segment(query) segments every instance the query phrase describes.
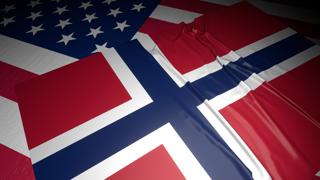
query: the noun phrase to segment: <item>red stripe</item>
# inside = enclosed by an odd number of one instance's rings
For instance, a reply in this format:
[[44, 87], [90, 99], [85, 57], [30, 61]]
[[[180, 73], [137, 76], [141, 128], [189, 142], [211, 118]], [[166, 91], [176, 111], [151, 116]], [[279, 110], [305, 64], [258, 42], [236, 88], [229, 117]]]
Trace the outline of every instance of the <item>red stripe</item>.
[[314, 81], [317, 76], [320, 66], [319, 57], [269, 83], [263, 85], [243, 98], [228, 106], [220, 111], [232, 126], [253, 151], [258, 158], [274, 179], [289, 179], [293, 180], [308, 179], [316, 179], [315, 174], [320, 168], [320, 129], [320, 115], [319, 108], [320, 97], [318, 93], [320, 92], [320, 87], [318, 83]]
[[30, 158], [27, 157], [5, 146], [1, 144], [0, 145], [0, 170], [1, 174], [0, 175], [0, 179], [14, 180], [23, 179], [31, 180], [35, 179], [33, 170]]
[[101, 54], [97, 53], [76, 62], [55, 70], [22, 83], [17, 86], [17, 92], [20, 110], [29, 148], [32, 148], [93, 118], [131, 99], [129, 95], [110, 66]]
[[163, 145], [161, 145], [147, 154], [132, 163], [119, 171], [107, 179], [112, 180], [118, 180], [129, 179], [146, 180], [181, 180], [185, 179], [183, 175], [180, 171], [175, 163], [168, 153]]
[[37, 76], [37, 75], [27, 71], [11, 65], [5, 63], [0, 61], [0, 96], [2, 96], [14, 101], [17, 101], [15, 91], [15, 85], [19, 83]]

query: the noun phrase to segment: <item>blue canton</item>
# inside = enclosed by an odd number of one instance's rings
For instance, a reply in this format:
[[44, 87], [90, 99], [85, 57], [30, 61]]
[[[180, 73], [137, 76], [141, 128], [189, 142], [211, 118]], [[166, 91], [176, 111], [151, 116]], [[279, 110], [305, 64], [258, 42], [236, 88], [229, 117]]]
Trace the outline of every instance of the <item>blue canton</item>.
[[77, 58], [82, 58], [94, 52], [101, 47], [113, 47], [131, 39], [159, 2], [156, 0], [88, 0], [83, 1], [67, 0], [58, 0], [46, 1], [34, 0], [28, 1], [22, 0], [17, 2], [2, 2], [0, 8], [0, 33], [11, 37], [67, 55]]

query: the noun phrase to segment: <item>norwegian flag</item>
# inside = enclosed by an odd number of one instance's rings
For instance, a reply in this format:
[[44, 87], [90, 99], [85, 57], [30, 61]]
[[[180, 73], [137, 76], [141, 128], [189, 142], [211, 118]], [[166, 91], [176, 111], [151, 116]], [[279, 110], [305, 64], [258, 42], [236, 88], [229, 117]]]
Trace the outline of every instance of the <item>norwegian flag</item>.
[[[320, 136], [319, 125], [318, 98], [317, 92], [319, 88], [318, 84], [312, 81], [318, 72], [320, 50], [318, 46], [306, 39], [290, 28], [271, 17], [264, 14], [246, 3], [239, 3], [227, 8], [220, 9], [212, 13], [208, 13], [187, 24], [186, 18], [179, 24], [158, 22], [158, 20], [148, 20], [141, 29], [143, 33], [136, 36], [139, 40], [180, 87], [191, 87], [206, 100], [198, 107], [220, 134], [225, 134], [223, 128], [236, 131], [257, 157], [274, 179], [315, 179], [319, 172], [319, 146], [317, 140]], [[227, 135], [222, 137], [244, 163], [242, 156], [237, 147], [234, 146]], [[158, 23], [162, 23], [163, 29], [159, 28], [155, 30], [151, 27]], [[255, 175], [254, 164], [245, 163]], [[176, 18], [175, 23], [179, 22]]]
[[[141, 24], [150, 14], [156, 5], [154, 1], [125, 3], [120, 1], [86, 2], [48, 2], [32, 1], [27, 3], [22, 2], [10, 7], [5, 6], [5, 16], [2, 21], [1, 38], [3, 45], [1, 51], [1, 67], [6, 74], [1, 81], [6, 86], [2, 90], [2, 104], [6, 114], [4, 123], [6, 146], [30, 157], [36, 178], [40, 179], [101, 178], [112, 178], [135, 177], [140, 179], [153, 177], [164, 178], [201, 178], [220, 177], [236, 179], [251, 179], [251, 173], [219, 136], [196, 107], [202, 101], [187, 89], [183, 90], [176, 86], [137, 41], [126, 44], [122, 42], [130, 40]], [[15, 173], [31, 180], [33, 175], [29, 171], [28, 175]], [[144, 168], [148, 173], [140, 174], [138, 168]], [[116, 49], [108, 49], [107, 45], [116, 46]], [[14, 101], [18, 101], [22, 122], [17, 105]], [[7, 128], [12, 125], [22, 129]], [[116, 36], [125, 39], [118, 42]], [[151, 166], [157, 161], [157, 168]], [[82, 57], [89, 56], [77, 61], [78, 57]], [[166, 167], [167, 171], [158, 171]], [[28, 148], [23, 137], [26, 137]], [[27, 162], [24, 167], [30, 168]], [[108, 12], [101, 11], [108, 8]], [[90, 55], [96, 52], [102, 53]], [[11, 138], [8, 134], [14, 134]], [[23, 123], [24, 132], [21, 127]]]
[[[244, 29], [238, 29], [242, 39], [229, 27], [216, 22], [221, 31], [228, 31], [229, 37], [221, 36], [218, 42], [213, 36], [209, 40], [220, 62], [228, 66], [217, 66], [215, 59], [200, 43], [196, 46], [203, 55], [200, 60], [192, 58], [178, 57], [180, 52], [185, 53], [184, 47], [179, 46], [165, 47], [169, 38], [182, 30], [202, 30], [203, 24], [210, 25], [206, 19], [219, 15], [223, 19], [225, 14], [232, 13], [226, 20], [241, 18], [233, 16], [238, 8], [219, 11], [222, 6], [205, 2], [191, 1], [187, 3], [164, 1], [152, 12], [157, 3], [153, 1], [141, 1], [126, 2], [107, 0], [102, 2], [92, 1], [73, 3], [56, 1], [49, 4], [39, 1], [4, 6], [1, 33], [1, 71], [5, 73], [0, 82], [5, 85], [1, 90], [1, 113], [6, 121], [3, 121], [2, 150], [14, 160], [14, 156], [19, 157], [26, 170], [24, 175], [9, 170], [6, 172], [26, 177], [33, 178], [27, 159], [7, 147], [31, 157], [36, 177], [40, 179], [63, 179], [67, 178], [84, 179], [102, 178], [119, 179], [129, 178], [148, 179], [197, 179], [201, 178], [230, 179], [257, 179], [282, 178], [299, 179], [303, 177], [315, 178], [318, 168], [316, 156], [317, 149], [305, 147], [293, 149], [303, 153], [296, 153], [299, 158], [310, 152], [309, 157], [316, 159], [311, 164], [306, 160], [300, 160], [302, 172], [291, 173], [299, 167], [294, 165], [285, 170], [280, 168], [285, 160], [291, 161], [293, 156], [284, 149], [284, 154], [289, 156], [270, 161], [265, 155], [273, 143], [258, 148], [256, 141], [268, 142], [255, 132], [248, 134], [247, 128], [240, 124], [245, 122], [260, 130], [253, 122], [257, 119], [266, 119], [251, 111], [259, 108], [246, 107], [248, 99], [241, 102], [245, 98], [249, 88], [255, 91], [264, 81], [270, 81], [283, 74], [292, 69], [317, 56], [318, 48], [300, 36], [296, 37], [295, 32], [276, 22], [261, 15], [260, 21], [265, 24], [272, 23], [271, 28], [262, 26], [249, 37], [250, 17], [246, 17], [249, 23]], [[240, 59], [255, 55], [259, 57], [288, 45], [302, 44], [288, 54], [278, 56], [301, 60], [293, 56], [308, 48], [314, 48], [305, 53], [308, 58], [280, 72], [269, 70], [273, 65], [286, 61], [280, 59], [254, 64], [257, 69], [243, 68]], [[304, 103], [305, 96], [300, 97], [299, 103], [310, 113], [312, 121], [316, 106], [309, 101]], [[293, 143], [300, 143], [304, 140], [319, 137], [314, 126], [310, 126], [311, 131]], [[190, 23], [197, 17], [202, 15], [198, 12], [210, 14], [190, 25], [173, 25], [182, 22]], [[14, 101], [18, 101], [29, 148], [30, 156], [25, 140], [18, 108]], [[293, 113], [302, 112], [295, 109], [284, 114], [290, 114], [303, 124], [306, 120]], [[152, 11], [150, 17], [135, 36], [139, 40], [126, 43], [136, 32]], [[219, 37], [219, 29], [209, 28], [210, 33]], [[284, 109], [289, 109], [275, 98], [274, 102]], [[280, 80], [281, 89], [285, 92], [287, 87]], [[144, 50], [139, 43], [153, 55], [153, 58]], [[291, 133], [297, 132], [288, 130], [291, 137], [298, 138]], [[267, 79], [257, 79], [254, 73]], [[249, 114], [254, 116], [244, 118], [242, 114]], [[15, 16], [14, 10], [23, 9]], [[315, 98], [317, 93], [309, 94], [311, 98]], [[96, 52], [102, 52], [85, 58], [84, 57]], [[174, 34], [162, 32], [169, 29]], [[188, 54], [198, 59], [200, 55]], [[276, 138], [268, 140], [275, 142], [280, 140]], [[284, 143], [280, 142], [280, 152]], [[234, 115], [235, 110], [239, 112], [238, 116]], [[229, 72], [237, 78], [228, 76]], [[271, 93], [261, 92], [264, 96]], [[255, 58], [246, 62], [255, 62]], [[295, 93], [288, 99], [294, 99]], [[264, 106], [266, 110], [275, 111]], [[270, 148], [271, 152], [279, 150]], [[214, 10], [217, 14], [208, 13]], [[222, 75], [214, 76], [221, 71]]]

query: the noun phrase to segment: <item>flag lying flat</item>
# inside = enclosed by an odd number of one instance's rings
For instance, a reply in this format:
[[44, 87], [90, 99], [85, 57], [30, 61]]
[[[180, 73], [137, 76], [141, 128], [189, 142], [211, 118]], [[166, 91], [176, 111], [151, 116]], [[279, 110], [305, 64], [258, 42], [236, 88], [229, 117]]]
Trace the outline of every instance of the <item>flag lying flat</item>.
[[[83, 57], [88, 55], [100, 48], [117, 44], [130, 40], [133, 35], [157, 5], [157, 1], [148, 1], [134, 2], [96, 1], [73, 2], [63, 1], [40, 1], [36, 0], [28, 1], [23, 0], [18, 2], [1, 1], [0, 6], [0, 39], [1, 44], [0, 53], [0, 118], [0, 141], [5, 147], [1, 149], [1, 159], [11, 157], [11, 161], [6, 162], [6, 169], [12, 167], [11, 171], [1, 171], [1, 176], [14, 178], [12, 172], [25, 179], [33, 179], [33, 172], [29, 173], [24, 172], [31, 169], [30, 156], [26, 141], [14, 88], [16, 84], [70, 63], [76, 61], [79, 57]], [[130, 101], [128, 111], [133, 108], [133, 104], [139, 106], [137, 100], [134, 102]], [[16, 164], [21, 165], [16, 168]]]
[[[55, 32], [44, 34], [40, 38], [40, 33], [45, 33], [44, 25], [31, 26], [31, 29], [25, 32], [15, 30], [14, 26], [23, 28], [18, 23], [25, 24], [27, 20], [32, 21], [40, 20], [40, 16], [46, 19], [43, 8], [39, 1], [32, 1], [27, 8], [41, 11], [39, 16], [38, 11], [30, 14], [29, 18], [23, 20], [22, 15], [10, 21], [7, 17], [1, 32], [1, 41], [5, 46], [1, 46], [1, 67], [12, 73], [9, 78], [14, 79], [15, 75], [19, 75], [14, 82], [19, 83], [16, 87], [17, 95], [12, 93], [12, 83], [6, 84], [7, 88], [2, 95], [7, 102], [18, 101], [30, 153], [25, 151], [26, 156], [30, 156], [37, 179], [80, 179], [107, 178], [120, 179], [126, 177], [142, 179], [156, 178], [221, 179], [252, 179], [251, 173], [219, 136], [196, 107], [203, 101], [189, 89], [181, 89], [171, 80], [142, 46], [136, 41], [108, 50], [100, 45], [95, 50], [104, 52], [100, 54], [94, 54], [79, 61], [75, 61], [80, 57], [87, 55], [94, 51], [94, 39], [100, 37], [103, 28], [93, 30], [87, 34], [79, 33], [83, 39], [92, 38], [89, 42], [80, 41], [76, 43], [76, 28], [74, 33], [61, 35], [61, 39], [56, 39]], [[74, 4], [69, 6], [58, 2], [55, 6], [60, 8], [53, 12], [54, 16], [65, 15], [72, 15], [70, 7], [76, 8]], [[153, 7], [147, 3], [132, 3], [132, 7], [128, 11], [137, 13]], [[78, 8], [85, 12], [90, 11], [95, 4], [87, 2], [78, 4]], [[106, 6], [117, 9], [116, 2], [104, 1]], [[114, 31], [125, 32], [127, 26], [114, 27]], [[56, 26], [64, 31], [72, 24]], [[146, 175], [139, 173], [139, 169], [145, 169]], [[82, 23], [88, 20], [83, 19], [75, 22]], [[67, 16], [63, 21], [71, 22]], [[56, 19], [58, 24], [65, 23]], [[80, 48], [75, 52], [73, 48]]]
[[[197, 107], [201, 102], [199, 98], [193, 94], [190, 89], [182, 89], [175, 85], [151, 56], [142, 48], [136, 40], [113, 49], [107, 50], [100, 54], [94, 54], [79, 61], [57, 69], [22, 83], [17, 86], [18, 101], [29, 147], [31, 148], [31, 157], [36, 176], [40, 179], [44, 178], [63, 179], [67, 178], [84, 179], [90, 179], [94, 178], [121, 177], [134, 169], [140, 168], [140, 162], [149, 157], [155, 158], [166, 157], [171, 167], [164, 176], [177, 176], [194, 179], [198, 177], [206, 179], [215, 178], [251, 179], [251, 173], [233, 153], [201, 114]], [[136, 99], [140, 103], [145, 102], [139, 106], [133, 103], [130, 106], [134, 108], [131, 113], [127, 105]], [[149, 165], [143, 165], [145, 171], [149, 171]], [[158, 165], [149, 160], [146, 164]], [[80, 109], [81, 113], [72, 111]], [[110, 106], [110, 102], [116, 106]], [[139, 177], [144, 175], [135, 174]]]
[[[316, 10], [316, 6], [312, 2], [308, 2], [286, 1], [276, 0], [278, 1], [270, 0], [247, 0], [245, 1], [251, 4], [265, 13], [272, 16], [278, 20], [287, 24], [292, 28], [305, 36], [310, 39], [319, 44], [320, 34], [320, 25], [319, 14]], [[161, 0], [159, 5], [155, 11], [153, 15], [157, 15], [156, 10], [167, 9], [167, 16], [168, 18], [171, 14], [168, 9], [175, 11], [175, 16], [167, 19], [174, 19], [178, 20], [184, 13], [184, 21], [191, 17], [197, 17], [203, 14], [214, 12], [223, 7], [233, 5], [237, 3], [241, 2], [241, 0], [187, 0], [182, 1], [170, 0]]]
[[[289, 28], [269, 17], [243, 4], [224, 9], [219, 5], [195, 1], [183, 4], [178, 1], [163, 1], [150, 16], [156, 5], [156, 1], [142, 1], [126, 2], [113, 0], [76, 2], [54, 1], [45, 3], [37, 0], [6, 5], [1, 12], [1, 37], [0, 69], [8, 75], [0, 76], [1, 88], [0, 115], [5, 115], [1, 125], [1, 143], [19, 152], [20, 160], [12, 152], [2, 147], [1, 151], [30, 171], [30, 163], [26, 157], [31, 157], [36, 177], [40, 179], [129, 179], [271, 179], [295, 179], [314, 178], [319, 166], [315, 142], [319, 136], [317, 127], [317, 104], [304, 99], [316, 99], [317, 88], [310, 79], [316, 76], [318, 48]], [[150, 56], [137, 41], [126, 43], [150, 14], [148, 19], [135, 37], [154, 57]], [[308, 88], [307, 93], [297, 88], [292, 92], [292, 83]], [[182, 22], [189, 23], [204, 13], [210, 13], [190, 24], [173, 25]], [[22, 126], [18, 106], [14, 101], [18, 101], [25, 131], [21, 131]], [[34, 179], [33, 174], [26, 171], [24, 178]], [[302, 136], [296, 136], [302, 126], [305, 130]], [[14, 133], [11, 127], [15, 126], [14, 135], [18, 140], [6, 135]], [[196, 11], [189, 13], [176, 7]], [[30, 155], [25, 141], [26, 134]], [[16, 85], [18, 96], [13, 92]], [[161, 50], [153, 43], [152, 39], [157, 43]], [[105, 49], [115, 45], [115, 49]], [[313, 125], [306, 123], [307, 118]], [[103, 52], [84, 57], [92, 53]], [[290, 119], [283, 118], [289, 115]]]
[[[246, 3], [241, 3], [221, 9], [198, 18], [190, 24], [168, 24], [161, 30], [155, 31], [148, 27], [157, 21], [153, 20], [148, 22], [142, 28], [143, 32], [149, 34], [152, 40], [144, 36], [137, 39], [150, 51], [159, 63], [179, 86], [183, 88], [192, 88], [207, 101], [197, 107], [209, 119], [217, 116], [236, 131], [250, 148], [274, 179], [315, 179], [320, 168], [319, 143], [320, 134], [319, 125], [319, 97], [317, 93], [320, 87], [314, 80], [318, 75], [320, 48], [283, 24], [257, 10]], [[216, 120], [211, 120], [212, 125], [219, 132]], [[230, 146], [233, 151], [238, 151]], [[228, 140], [222, 136], [228, 144]]]

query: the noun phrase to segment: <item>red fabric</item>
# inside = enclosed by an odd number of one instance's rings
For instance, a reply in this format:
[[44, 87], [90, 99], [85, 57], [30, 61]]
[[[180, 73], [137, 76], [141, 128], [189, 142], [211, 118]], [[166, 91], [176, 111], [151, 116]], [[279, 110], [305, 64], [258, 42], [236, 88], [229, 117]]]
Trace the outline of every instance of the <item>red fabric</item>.
[[215, 60], [217, 56], [221, 56], [226, 54], [232, 50], [237, 50], [243, 47], [274, 33], [275, 33], [287, 27], [266, 14], [263, 13], [246, 3], [239, 3], [239, 4], [224, 8], [215, 12], [207, 14], [198, 18], [192, 24], [167, 25], [165, 30], [157, 30], [157, 32], [151, 33], [151, 36], [165, 55], [173, 65], [180, 73], [184, 74], [189, 72]]
[[221, 43], [214, 38], [211, 34], [205, 32], [201, 29], [194, 29], [194, 26], [191, 24], [179, 24], [181, 25], [172, 26], [166, 30], [167, 31], [161, 34], [160, 38], [154, 39], [161, 50], [173, 65], [180, 73], [184, 74], [202, 66], [211, 62], [215, 60], [216, 56], [220, 56], [226, 54], [231, 51]]
[[[175, 0], [161, 0], [161, 5], [172, 7], [189, 11], [204, 14], [215, 12], [226, 6], [223, 5], [212, 3], [205, 2], [200, 0], [187, 0], [187, 2], [183, 1]], [[318, 24], [314, 24], [310, 23], [282, 17], [276, 16], [272, 16], [276, 19], [287, 24], [288, 25], [292, 28], [305, 36], [311, 37], [314, 38], [320, 38], [320, 27]], [[281, 3], [285, 3], [283, 2], [282, 2], [278, 4], [281, 6]], [[290, 5], [294, 6], [294, 3]]]
[[[316, 179], [315, 175], [320, 169], [320, 129], [320, 115], [319, 108], [320, 96], [316, 93], [320, 92], [319, 83], [315, 81], [318, 76], [320, 67], [319, 57], [298, 68], [260, 87], [243, 98], [221, 110], [222, 114], [246, 142], [274, 179]], [[232, 50], [237, 50], [283, 29], [287, 26], [258, 10], [246, 3], [241, 3], [210, 13], [198, 18], [193, 23], [168, 26], [166, 30], [156, 36], [154, 35], [153, 39], [168, 59], [179, 72], [183, 74], [191, 71], [214, 60], [216, 56], [221, 56]]]
[[241, 99], [226, 107], [220, 111], [222, 114], [242, 138], [249, 146], [273, 178], [277, 180], [284, 179], [298, 180], [305, 179], [317, 179], [315, 175], [320, 169], [320, 132], [319, 109], [320, 96], [318, 95], [320, 88], [319, 83], [315, 82], [316, 75], [320, 67], [319, 57], [268, 83], [261, 86]]
[[159, 34], [164, 31], [165, 31], [169, 28], [176, 26], [176, 24], [171, 23], [155, 19], [149, 18], [144, 22], [144, 23], [139, 30], [140, 32], [148, 34], [153, 40], [157, 40], [159, 38]]
[[287, 99], [291, 100], [294, 104], [298, 105], [299, 109], [305, 111], [306, 116], [313, 117], [314, 120], [320, 123], [320, 113], [319, 109], [320, 105], [320, 95], [319, 97], [320, 87], [319, 73], [320, 67], [320, 56], [319, 56], [288, 73], [281, 76], [270, 83], [271, 85], [284, 95]]
[[29, 148], [32, 148], [42, 143], [103, 113], [129, 100], [130, 96], [125, 89], [107, 62], [101, 54], [97, 53], [71, 64], [55, 70], [23, 83], [17, 86], [17, 91], [19, 106], [25, 130]]
[[30, 158], [27, 157], [5, 146], [1, 144], [0, 145], [0, 174], [0, 179], [11, 180], [17, 180], [21, 179], [28, 180], [33, 180], [35, 179], [31, 162]]
[[5, 63], [0, 61], [0, 85], [1, 83], [0, 90], [0, 96], [6, 97], [7, 98], [13, 101], [14, 101], [18, 100], [16, 99], [15, 88], [14, 90], [15, 85], [19, 83], [37, 76], [37, 75], [27, 71], [11, 65]]
[[147, 154], [143, 156], [126, 167], [122, 169], [108, 178], [106, 179], [113, 180], [135, 179], [144, 180], [181, 180], [185, 179], [183, 175], [178, 168], [168, 153], [163, 145], [161, 145]]
[[233, 50], [237, 50], [241, 48], [265, 37], [281, 30], [287, 27], [287, 26], [281, 23], [274, 18], [265, 14], [247, 3], [243, 2], [223, 9], [219, 11], [207, 14], [198, 18], [196, 23], [200, 25], [205, 24], [206, 31], [213, 35], [217, 39], [222, 42], [228, 47]]

